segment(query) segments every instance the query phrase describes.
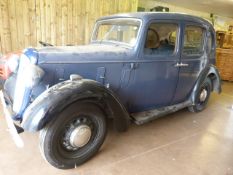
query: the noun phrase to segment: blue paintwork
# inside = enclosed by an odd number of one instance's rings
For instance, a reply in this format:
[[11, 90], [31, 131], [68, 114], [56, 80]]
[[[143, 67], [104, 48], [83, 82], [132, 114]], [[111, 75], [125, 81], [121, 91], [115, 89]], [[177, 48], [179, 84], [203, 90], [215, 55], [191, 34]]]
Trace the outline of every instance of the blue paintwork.
[[29, 58], [31, 63], [33, 64], [37, 64], [38, 62], [38, 58], [37, 60], [38, 56], [38, 51], [34, 48], [28, 48], [23, 51], [24, 55], [25, 55]]
[[[46, 75], [38, 86], [32, 89], [31, 97], [34, 99], [47, 88], [65, 80], [69, 79], [70, 74], [78, 74], [87, 79], [95, 80], [109, 88], [116, 94], [129, 113], [137, 112], [178, 103], [187, 100], [203, 68], [215, 59], [214, 53], [210, 57], [206, 52], [200, 57], [187, 58], [181, 54], [184, 31], [185, 24], [190, 22], [198, 24], [208, 31], [214, 36], [214, 30], [211, 24], [205, 20], [197, 17], [182, 14], [166, 13], [156, 13], [138, 13], [122, 14], [104, 17], [96, 21], [107, 20], [117, 18], [129, 18], [142, 20], [142, 24], [138, 40], [135, 47], [131, 48], [123, 45], [106, 43], [97, 44], [93, 42], [89, 45], [81, 46], [47, 47], [35, 49], [37, 50], [28, 49], [24, 54], [31, 58], [37, 58], [35, 63], [39, 65], [44, 70]], [[146, 56], [143, 52], [146, 35], [148, 27], [151, 21], [172, 21], [172, 23], [177, 23], [179, 29], [178, 44], [175, 54], [170, 56]], [[175, 63], [181, 62], [190, 64], [189, 68], [182, 68], [174, 67]], [[213, 52], [215, 52], [215, 43], [214, 46]]]

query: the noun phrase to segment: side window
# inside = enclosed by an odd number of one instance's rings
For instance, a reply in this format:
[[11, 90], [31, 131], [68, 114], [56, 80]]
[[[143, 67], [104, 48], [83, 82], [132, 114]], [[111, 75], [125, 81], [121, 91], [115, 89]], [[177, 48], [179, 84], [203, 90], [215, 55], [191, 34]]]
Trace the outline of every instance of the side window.
[[177, 24], [163, 23], [152, 23], [149, 27], [147, 33], [145, 45], [144, 50], [144, 54], [149, 55], [164, 55], [166, 56], [171, 55], [174, 53], [177, 41], [177, 34], [178, 26]]
[[207, 53], [210, 54], [211, 54], [213, 47], [213, 36], [210, 31], [209, 33], [208, 31], [207, 40]]
[[204, 46], [204, 38], [203, 36], [204, 32], [202, 28], [197, 26], [186, 26], [185, 31], [184, 39], [183, 54], [188, 55], [197, 55], [203, 54], [204, 49], [203, 44]]

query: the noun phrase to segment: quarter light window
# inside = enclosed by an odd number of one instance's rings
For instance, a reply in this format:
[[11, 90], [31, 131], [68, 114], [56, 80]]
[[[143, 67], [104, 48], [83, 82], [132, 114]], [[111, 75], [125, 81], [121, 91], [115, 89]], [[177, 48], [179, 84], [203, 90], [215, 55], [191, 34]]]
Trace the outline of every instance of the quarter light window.
[[199, 55], [203, 53], [204, 49], [203, 44], [204, 44], [203, 35], [203, 29], [201, 27], [195, 26], [186, 26], [185, 30], [184, 41], [183, 54], [188, 55]]

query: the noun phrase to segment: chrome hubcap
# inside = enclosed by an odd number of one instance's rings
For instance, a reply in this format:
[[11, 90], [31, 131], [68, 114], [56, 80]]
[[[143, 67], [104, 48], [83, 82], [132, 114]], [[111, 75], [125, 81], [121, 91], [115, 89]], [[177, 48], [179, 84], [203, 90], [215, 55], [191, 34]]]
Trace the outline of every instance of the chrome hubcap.
[[74, 129], [70, 135], [69, 141], [71, 145], [72, 146], [76, 148], [79, 148], [84, 146], [88, 143], [90, 139], [92, 134], [91, 129], [88, 125], [82, 124], [84, 125], [79, 125], [78, 127]]
[[204, 102], [207, 96], [207, 90], [205, 89], [203, 89], [200, 94], [199, 98], [200, 102]]

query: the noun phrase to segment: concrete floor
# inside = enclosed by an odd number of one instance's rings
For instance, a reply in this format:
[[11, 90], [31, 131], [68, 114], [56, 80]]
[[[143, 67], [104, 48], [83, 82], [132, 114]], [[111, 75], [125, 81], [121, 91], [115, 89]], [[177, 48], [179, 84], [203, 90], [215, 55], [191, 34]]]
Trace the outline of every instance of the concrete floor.
[[213, 93], [207, 109], [200, 113], [196, 114], [188, 112], [186, 109], [156, 120], [150, 123], [140, 126], [132, 125], [128, 132], [120, 133], [110, 130], [107, 138], [99, 153], [91, 160], [76, 169], [66, 171], [55, 169], [44, 161], [41, 156], [38, 147], [38, 134], [23, 133], [22, 136], [25, 142], [25, 147], [21, 149], [16, 148], [6, 130], [6, 125], [1, 112], [0, 123], [0, 175], [10, 175], [14, 174], [21, 175], [37, 175], [41, 174], [52, 175], [56, 174], [73, 175], [138, 175], [184, 175], [233, 175], [233, 109], [230, 108], [233, 104], [233, 83], [224, 82], [223, 89], [223, 93], [219, 95]]

